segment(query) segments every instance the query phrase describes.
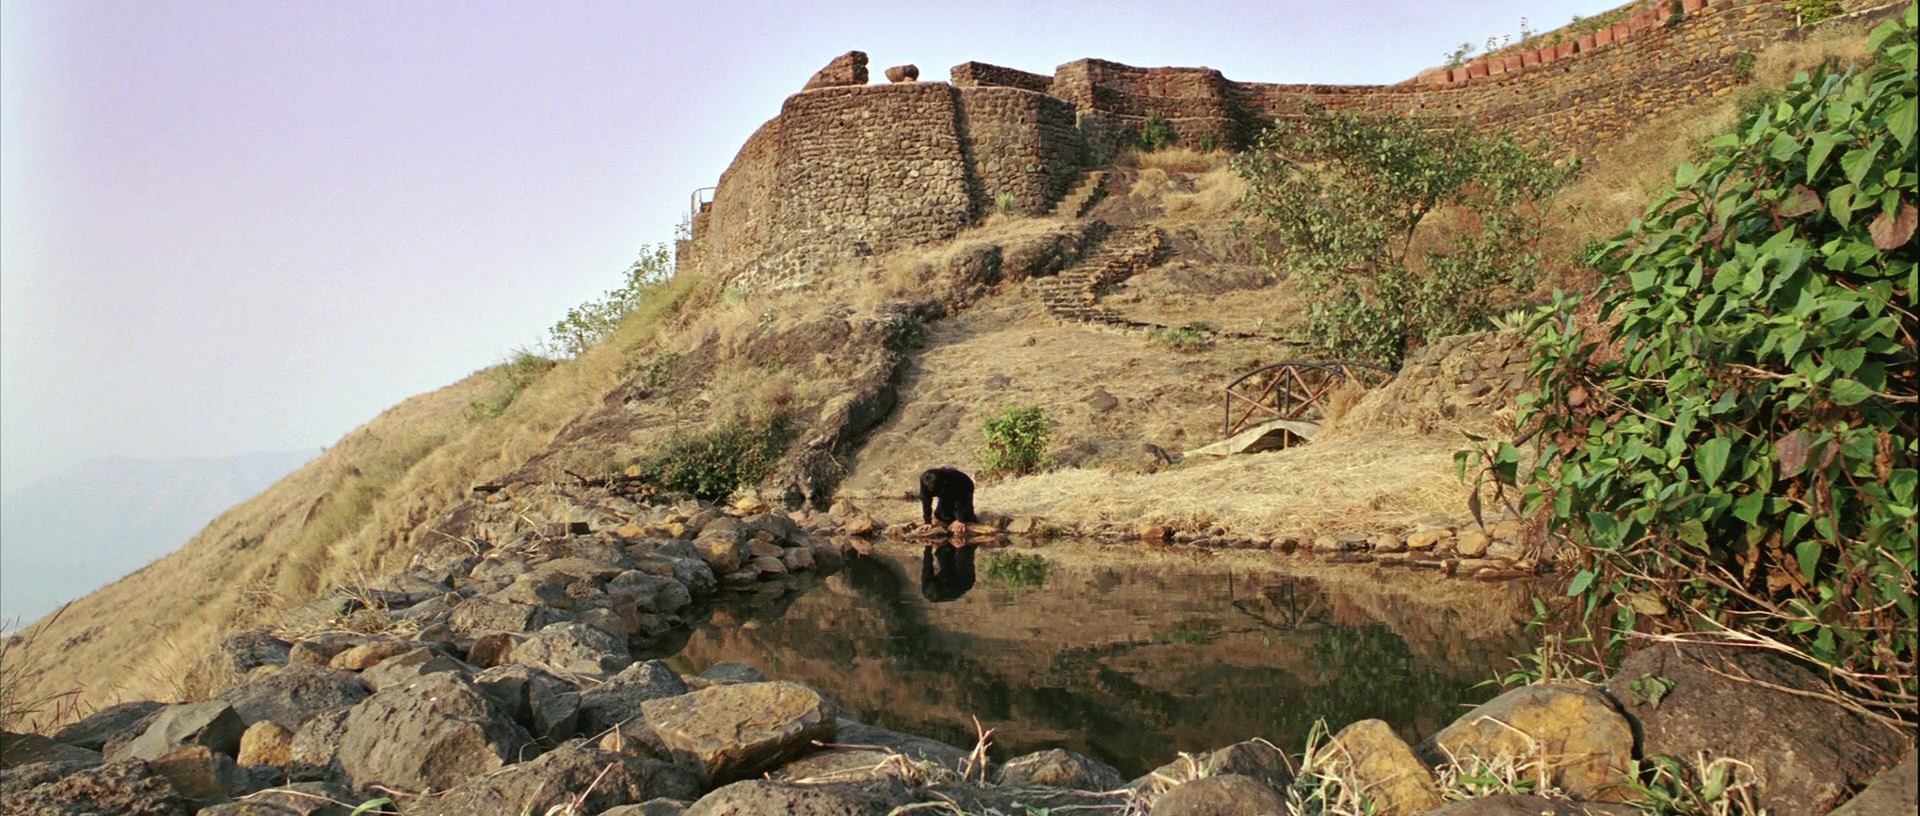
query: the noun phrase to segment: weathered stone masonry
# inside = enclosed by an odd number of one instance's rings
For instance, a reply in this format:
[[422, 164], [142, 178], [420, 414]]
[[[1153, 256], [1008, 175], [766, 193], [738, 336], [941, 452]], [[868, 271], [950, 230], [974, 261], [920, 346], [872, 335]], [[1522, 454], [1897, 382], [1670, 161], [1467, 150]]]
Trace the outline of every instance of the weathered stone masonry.
[[[946, 240], [987, 214], [1006, 196], [1021, 212], [1045, 213], [1085, 168], [1102, 165], [1133, 140], [1148, 116], [1165, 117], [1181, 145], [1243, 146], [1274, 121], [1303, 117], [1311, 109], [1429, 115], [1545, 141], [1564, 151], [1583, 153], [1653, 117], [1738, 87], [1737, 58], [1793, 34], [1797, 20], [1783, 0], [1684, 0], [1682, 17], [1670, 20], [1662, 3], [1604, 32], [1524, 54], [1489, 60], [1386, 87], [1235, 82], [1209, 68], [1140, 68], [1091, 58], [1067, 63], [1048, 76], [972, 61], [952, 68], [951, 81], [820, 87], [789, 97], [778, 116], [752, 135], [719, 182], [712, 205], [693, 220], [705, 270], [744, 288], [793, 286], [847, 258]], [[1846, 0], [1849, 12], [1873, 0]]]

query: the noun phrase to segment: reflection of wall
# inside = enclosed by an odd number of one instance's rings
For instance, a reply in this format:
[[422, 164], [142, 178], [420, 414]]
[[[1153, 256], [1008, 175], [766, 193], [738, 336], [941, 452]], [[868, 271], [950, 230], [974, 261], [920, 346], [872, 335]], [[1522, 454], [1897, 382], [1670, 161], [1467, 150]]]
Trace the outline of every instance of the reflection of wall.
[[726, 624], [698, 633], [678, 658], [694, 669], [722, 660], [738, 660], [823, 690], [843, 705], [892, 727], [965, 743], [969, 714], [1001, 729], [1003, 749], [1015, 753], [1059, 744], [1136, 771], [1170, 758], [1175, 750], [1202, 750], [1253, 736], [1297, 741], [1317, 716], [1342, 721], [1379, 716], [1417, 733], [1429, 733], [1456, 716], [1458, 704], [1491, 695], [1470, 688], [1524, 647], [1513, 619], [1525, 605], [1524, 595], [1509, 588], [1485, 587], [1487, 600], [1466, 611], [1509, 626], [1470, 638], [1439, 629], [1445, 617], [1419, 601], [1413, 589], [1390, 590], [1359, 599], [1354, 590], [1305, 579], [1293, 581], [1292, 596], [1306, 615], [1292, 618], [1267, 606], [1262, 590], [1287, 580], [1282, 576], [1233, 574], [1182, 566], [1095, 568], [1056, 564], [1047, 591], [1009, 592], [984, 580], [961, 600], [931, 606], [918, 597], [918, 554], [906, 553], [857, 570], [832, 576], [794, 601], [782, 617], [747, 627]]

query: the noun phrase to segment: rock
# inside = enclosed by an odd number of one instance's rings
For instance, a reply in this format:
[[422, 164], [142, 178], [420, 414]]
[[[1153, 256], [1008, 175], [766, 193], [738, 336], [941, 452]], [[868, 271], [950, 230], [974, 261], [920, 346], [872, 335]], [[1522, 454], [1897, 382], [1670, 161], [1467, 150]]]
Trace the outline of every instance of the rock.
[[879, 530], [879, 524], [873, 517], [864, 513], [860, 513], [848, 518], [840, 529], [845, 535], [860, 537], [870, 536]]
[[619, 568], [584, 558], [568, 557], [546, 562], [519, 576], [510, 585], [495, 596], [499, 601], [562, 610], [580, 609], [581, 600], [598, 596], [607, 580], [622, 572]]
[[1838, 705], [1732, 678], [1743, 677], [1786, 689], [1812, 691], [1825, 685], [1812, 671], [1757, 650], [1692, 646], [1659, 645], [1629, 654], [1606, 687], [1639, 728], [1643, 756], [1666, 755], [1690, 761], [1702, 752], [1709, 758], [1728, 756], [1751, 764], [1758, 780], [1759, 805], [1774, 813], [1823, 813], [1843, 803], [1850, 792], [1866, 784], [1912, 746], [1911, 738], [1866, 721]]
[[584, 692], [581, 699], [579, 727], [584, 734], [598, 734], [641, 715], [642, 705], [648, 701], [672, 697], [687, 693], [688, 688], [682, 678], [662, 661], [650, 660], [630, 665], [600, 685]]
[[489, 632], [475, 638], [467, 653], [467, 663], [478, 669], [487, 669], [510, 662], [515, 641], [514, 636], [506, 632]]
[[356, 789], [379, 785], [407, 790], [448, 789], [517, 760], [532, 737], [469, 682], [450, 674], [432, 674], [406, 686], [381, 691], [352, 709], [347, 717], [337, 761]]
[[212, 751], [201, 745], [188, 745], [147, 763], [151, 772], [167, 779], [181, 795], [202, 802], [229, 798], [252, 787], [252, 780], [230, 756]]
[[557, 672], [599, 677], [611, 676], [633, 662], [625, 643], [605, 631], [577, 621], [569, 621], [550, 625], [517, 644], [514, 650], [514, 662], [542, 667]]
[[1238, 774], [1224, 774], [1194, 780], [1169, 789], [1155, 800], [1150, 812], [1151, 816], [1271, 816], [1288, 813], [1286, 801], [1275, 789], [1258, 779]]
[[995, 783], [1005, 786], [1043, 786], [1085, 791], [1106, 791], [1120, 788], [1125, 782], [1118, 771], [1106, 764], [1063, 749], [1053, 749], [1032, 753], [1009, 760], [999, 768]]
[[472, 597], [455, 606], [448, 620], [449, 625], [457, 632], [471, 634], [486, 632], [528, 632], [539, 628], [555, 618], [554, 613], [531, 605], [498, 601], [487, 597]]
[[336, 655], [352, 647], [370, 641], [368, 637], [356, 634], [332, 632], [305, 639], [293, 644], [289, 651], [289, 663], [305, 663], [327, 666]]
[[1451, 539], [1454, 535], [1450, 529], [1429, 529], [1416, 531], [1408, 535], [1405, 539], [1406, 548], [1413, 551], [1425, 551], [1433, 549], [1440, 543]]
[[357, 672], [371, 668], [386, 659], [411, 650], [413, 646], [405, 641], [394, 639], [382, 639], [352, 646], [340, 652], [327, 662], [331, 668]]
[[706, 679], [722, 683], [764, 682], [769, 679], [763, 672], [751, 666], [735, 662], [722, 661], [708, 667], [699, 676]]
[[757, 779], [737, 782], [717, 789], [696, 801], [686, 812], [686, 816], [762, 816], [766, 814], [786, 814], [790, 816], [885, 816], [911, 800], [903, 786], [895, 780], [881, 780], [876, 782], [797, 785]]
[[1421, 745], [1423, 758], [1435, 767], [1472, 758], [1491, 760], [1507, 757], [1545, 763], [1555, 784], [1573, 797], [1603, 801], [1622, 801], [1628, 794], [1625, 784], [1635, 745], [1631, 726], [1599, 690], [1580, 684], [1543, 683], [1511, 690], [1468, 712]]
[[756, 557], [751, 560], [749, 566], [762, 581], [786, 575], [788, 572], [783, 561], [778, 558], [770, 557]]
[[582, 696], [573, 685], [540, 669], [523, 665], [499, 666], [482, 672], [475, 679], [475, 685], [535, 737], [555, 743], [569, 739], [578, 733]]
[[11, 816], [87, 816], [111, 814], [115, 816], [188, 816], [194, 812], [190, 801], [179, 794], [166, 779], [150, 772], [144, 761], [128, 759], [82, 770], [9, 796], [4, 803], [4, 812]]
[[1464, 558], [1478, 558], [1486, 553], [1491, 543], [1491, 538], [1483, 530], [1462, 530], [1458, 535], [1456, 543], [1457, 554]]
[[245, 677], [258, 667], [283, 665], [289, 662], [291, 649], [290, 643], [263, 630], [255, 629], [235, 633], [225, 637], [200, 661], [210, 668], [239, 677]]
[[723, 783], [755, 774], [812, 749], [812, 741], [832, 742], [837, 729], [830, 704], [814, 690], [784, 681], [722, 685], [670, 698], [651, 700], [642, 703], [642, 712], [655, 733], [677, 762], [699, 772], [711, 783]]
[[1434, 775], [1385, 721], [1373, 719], [1355, 722], [1342, 729], [1334, 738], [1330, 769], [1368, 795], [1377, 816], [1413, 816], [1440, 806], [1443, 801]]
[[1908, 816], [1920, 809], [1920, 767], [1916, 763], [1916, 752], [1909, 750], [1904, 761], [1884, 773], [1881, 777], [1833, 812], [1830, 816]]
[[369, 696], [369, 691], [359, 676], [349, 671], [297, 661], [221, 693], [218, 699], [231, 705], [243, 724], [250, 725], [263, 720], [271, 720], [290, 730], [298, 729], [305, 719], [318, 711], [357, 704]]
[[692, 799], [702, 792], [694, 773], [667, 762], [605, 752], [583, 740], [572, 740], [530, 761], [513, 764], [501, 771], [471, 781], [407, 809], [408, 816], [468, 816], [472, 814], [544, 814], [557, 805], [580, 796], [581, 806], [568, 813], [597, 813], [613, 807], [664, 797]]
[[803, 91], [832, 87], [865, 85], [868, 83], [867, 56], [864, 52], [854, 50], [835, 58], [813, 75], [803, 87]]
[[1179, 783], [1199, 777], [1226, 774], [1236, 774], [1253, 777], [1280, 791], [1293, 784], [1292, 765], [1283, 752], [1264, 740], [1248, 740], [1206, 753], [1177, 759], [1132, 782], [1128, 786], [1150, 793], [1163, 791]]
[[245, 726], [243, 720], [227, 702], [215, 700], [198, 703], [169, 706], [158, 714], [153, 721], [139, 736], [108, 755], [108, 760], [135, 759], [152, 760], [186, 745], [203, 745], [213, 750], [230, 755], [236, 751]]
[[292, 744], [294, 733], [271, 719], [266, 719], [255, 723], [242, 734], [237, 756], [238, 762], [243, 765], [260, 765], [278, 767], [289, 767], [292, 762]]
[[681, 816], [692, 803], [682, 800], [659, 798], [636, 805], [623, 805], [603, 812], [598, 816]]
[[1455, 801], [1428, 812], [1424, 816], [1637, 816], [1642, 813], [1639, 809], [1625, 805], [1588, 802], [1579, 802], [1535, 796], [1502, 794]]
[[1316, 553], [1337, 553], [1345, 551], [1346, 547], [1340, 540], [1332, 536], [1323, 535], [1314, 538], [1310, 549]]
[[692, 603], [692, 596], [689, 588], [670, 576], [655, 575], [635, 570], [629, 570], [618, 575], [607, 584], [608, 594], [631, 596], [638, 610], [657, 613], [672, 613]]
[[1406, 543], [1398, 536], [1391, 534], [1381, 534], [1372, 538], [1370, 543], [1374, 552], [1381, 553], [1400, 553], [1408, 550]]
[[405, 653], [388, 658], [359, 676], [366, 686], [376, 692], [394, 685], [403, 685], [426, 675], [445, 672], [466, 675], [471, 673], [467, 665], [427, 647], [420, 647]]
[[715, 573], [723, 575], [739, 570], [744, 562], [744, 549], [736, 539], [729, 537], [704, 536], [694, 542], [694, 546], [700, 557]]
[[781, 555], [781, 559], [788, 572], [800, 572], [813, 570], [816, 565], [816, 560], [812, 549], [803, 546], [787, 548]]
[[[84, 718], [60, 729], [53, 737], [56, 741], [96, 751], [102, 751], [108, 740], [116, 735], [135, 730], [138, 722], [156, 715], [167, 706], [163, 703], [143, 701], [123, 703], [103, 708]], [[144, 726], [139, 726], [138, 730], [144, 730]]]
[[102, 760], [101, 752], [61, 742], [38, 734], [17, 734], [0, 731], [0, 768], [8, 768], [37, 763], [64, 763], [84, 765], [98, 765]]
[[253, 793], [240, 800], [202, 809], [198, 816], [349, 816], [353, 808], [338, 803], [349, 800], [352, 795], [321, 782], [303, 782]]
[[919, 78], [919, 69], [913, 63], [888, 67], [884, 73], [888, 80], [893, 83], [914, 82]]
[[317, 713], [306, 721], [296, 731], [290, 747], [291, 760], [295, 767], [308, 768], [326, 768], [333, 764], [345, 734], [346, 720], [353, 709], [344, 707]]

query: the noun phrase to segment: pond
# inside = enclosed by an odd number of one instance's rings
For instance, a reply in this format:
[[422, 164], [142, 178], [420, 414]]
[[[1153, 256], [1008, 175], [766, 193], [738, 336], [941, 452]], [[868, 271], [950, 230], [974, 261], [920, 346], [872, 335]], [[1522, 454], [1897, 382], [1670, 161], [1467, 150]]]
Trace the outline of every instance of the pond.
[[683, 672], [698, 672], [719, 661], [738, 662], [819, 689], [863, 721], [968, 747], [974, 743], [973, 718], [996, 730], [996, 759], [1057, 746], [1092, 756], [1134, 777], [1187, 752], [1208, 750], [1257, 736], [1297, 751], [1316, 719], [1337, 727], [1363, 718], [1382, 718], [1412, 742], [1426, 736], [1499, 690], [1482, 682], [1513, 667], [1509, 658], [1532, 648], [1524, 628], [1537, 586], [1445, 579], [1434, 573], [1286, 560], [1265, 554], [1152, 552], [1086, 543], [1049, 543], [1045, 548], [941, 547], [893, 540], [828, 576], [803, 578], [724, 598], [668, 661]]

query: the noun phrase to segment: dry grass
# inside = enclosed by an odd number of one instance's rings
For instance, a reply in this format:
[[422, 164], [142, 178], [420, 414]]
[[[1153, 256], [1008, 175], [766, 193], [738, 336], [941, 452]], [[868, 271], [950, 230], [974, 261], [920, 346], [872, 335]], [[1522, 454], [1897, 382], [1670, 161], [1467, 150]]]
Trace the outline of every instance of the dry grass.
[[1268, 453], [1191, 463], [1175, 470], [1149, 475], [1120, 475], [1094, 470], [1064, 470], [983, 486], [977, 503], [1007, 515], [1041, 515], [1050, 519], [1132, 526], [1163, 523], [1178, 529], [1218, 524], [1242, 535], [1311, 535], [1340, 532], [1376, 532], [1408, 529], [1421, 517], [1461, 515], [1467, 490], [1456, 478], [1451, 457], [1458, 444], [1451, 439], [1391, 432], [1317, 443]]
[[1229, 221], [1238, 214], [1240, 203], [1245, 197], [1247, 186], [1245, 180], [1230, 167], [1223, 164], [1209, 169], [1194, 179], [1195, 189], [1190, 192], [1176, 192], [1165, 195], [1162, 204], [1166, 216], [1171, 222], [1181, 223]]
[[1135, 150], [1124, 153], [1118, 163], [1144, 170], [1159, 170], [1167, 173], [1200, 174], [1224, 166], [1231, 155], [1221, 151], [1204, 152], [1190, 147], [1169, 147], [1150, 152]]
[[[44, 628], [20, 632], [15, 619], [0, 627], [0, 732], [19, 733], [37, 730], [50, 724], [70, 719], [80, 706], [79, 689], [44, 682], [43, 677], [53, 666], [47, 657], [47, 651], [32, 648]], [[46, 620], [50, 622], [62, 619], [71, 603], [52, 612]]]

